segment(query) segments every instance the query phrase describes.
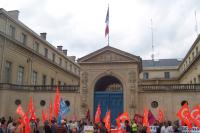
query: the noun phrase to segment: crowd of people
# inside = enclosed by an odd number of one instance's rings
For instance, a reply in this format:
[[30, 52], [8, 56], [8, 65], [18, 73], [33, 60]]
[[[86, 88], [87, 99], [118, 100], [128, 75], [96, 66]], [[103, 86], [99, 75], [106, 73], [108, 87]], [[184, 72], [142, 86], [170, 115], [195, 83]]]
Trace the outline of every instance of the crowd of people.
[[[108, 131], [103, 120], [98, 123], [94, 123], [87, 121], [89, 120], [71, 121], [72, 120], [68, 121], [66, 119], [62, 120], [60, 124], [59, 125], [55, 118], [50, 122], [46, 120], [45, 122], [41, 122], [39, 121], [41, 120], [38, 119], [34, 120], [30, 120], [30, 132], [33, 133], [81, 133], [85, 132], [84, 126], [89, 126], [93, 128], [92, 132], [97, 133], [105, 133], [109, 132], [124, 133], [146, 133], [148, 132], [148, 128], [143, 126], [142, 124], [135, 123], [134, 120], [130, 121], [126, 120], [124, 122], [120, 121], [120, 125], [116, 126], [111, 126], [111, 131]], [[25, 130], [22, 123], [21, 124], [20, 118], [17, 120], [13, 120], [10, 116], [6, 121], [5, 117], [1, 117], [3, 118], [0, 118], [0, 133], [25, 133]], [[178, 120], [173, 123], [170, 121], [168, 121], [160, 123], [156, 121], [153, 126], [157, 128], [155, 133], [181, 133], [181, 127]], [[86, 131], [89, 132], [91, 131]]]

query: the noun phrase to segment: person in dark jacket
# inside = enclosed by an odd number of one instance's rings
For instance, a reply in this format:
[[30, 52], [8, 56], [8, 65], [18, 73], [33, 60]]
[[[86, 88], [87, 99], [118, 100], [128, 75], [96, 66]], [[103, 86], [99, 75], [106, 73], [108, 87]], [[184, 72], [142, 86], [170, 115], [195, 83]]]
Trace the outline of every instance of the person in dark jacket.
[[52, 133], [51, 130], [51, 128], [48, 121], [45, 121], [44, 123], [44, 127], [45, 133]]

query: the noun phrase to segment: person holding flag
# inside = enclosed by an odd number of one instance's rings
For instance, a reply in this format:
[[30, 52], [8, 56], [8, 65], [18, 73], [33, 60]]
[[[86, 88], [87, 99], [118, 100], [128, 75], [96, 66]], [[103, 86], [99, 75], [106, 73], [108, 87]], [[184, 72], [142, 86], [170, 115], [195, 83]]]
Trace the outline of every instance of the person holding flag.
[[68, 107], [62, 98], [60, 100], [60, 107], [58, 117], [58, 125], [61, 125], [61, 121], [64, 116], [67, 115], [67, 114], [70, 110], [69, 105]]

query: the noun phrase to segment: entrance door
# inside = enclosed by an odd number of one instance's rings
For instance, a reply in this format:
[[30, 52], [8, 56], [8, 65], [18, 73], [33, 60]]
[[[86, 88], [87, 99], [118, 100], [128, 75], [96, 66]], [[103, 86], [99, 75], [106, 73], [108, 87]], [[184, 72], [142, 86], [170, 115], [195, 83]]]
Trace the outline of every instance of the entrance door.
[[108, 109], [112, 110], [111, 111], [111, 122], [114, 126], [116, 124], [115, 120], [119, 114], [123, 112], [123, 93], [121, 92], [95, 92], [94, 97], [95, 101], [94, 99], [94, 115], [95, 115], [98, 104], [100, 104], [101, 110], [101, 118], [103, 119]]
[[101, 118], [103, 119], [105, 115], [108, 110], [109, 108], [111, 112], [111, 122], [114, 126], [116, 123], [116, 121], [115, 120], [119, 114], [123, 112], [123, 96], [122, 85], [120, 81], [116, 78], [112, 76], [106, 76], [100, 79], [99, 79], [95, 86], [94, 99], [94, 117], [95, 115], [98, 104], [100, 104], [101, 110]]

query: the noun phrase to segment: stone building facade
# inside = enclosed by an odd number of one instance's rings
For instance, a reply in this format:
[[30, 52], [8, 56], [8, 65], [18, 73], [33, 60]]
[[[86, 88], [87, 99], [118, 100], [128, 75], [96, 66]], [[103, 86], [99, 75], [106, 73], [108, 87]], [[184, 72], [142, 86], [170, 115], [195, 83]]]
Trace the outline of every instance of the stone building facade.
[[0, 8], [0, 116], [12, 116], [16, 117], [15, 110], [20, 103], [25, 110], [31, 95], [37, 110], [36, 111], [37, 116], [41, 118], [41, 110], [44, 109], [48, 110], [50, 101], [54, 101], [56, 84], [60, 86], [61, 97], [70, 105], [70, 112], [67, 117], [71, 118], [75, 116], [78, 118], [84, 118], [88, 108], [92, 119], [98, 103], [102, 104], [102, 112], [105, 113], [106, 108], [111, 108], [112, 114], [116, 116], [119, 112], [128, 111], [131, 117], [136, 113], [142, 115], [144, 107], [148, 107], [157, 116], [157, 109], [160, 108], [164, 110], [166, 118], [172, 120], [176, 120], [176, 113], [184, 100], [188, 101], [191, 108], [195, 105], [199, 104], [200, 98], [200, 63], [199, 59], [200, 55], [200, 37], [199, 35], [183, 60], [171, 59], [149, 60], [143, 60], [138, 56], [125, 52], [110, 46], [104, 47], [81, 58], [76, 61], [74, 56], [68, 56], [67, 51], [60, 46], [56, 48], [46, 40], [46, 33], [37, 34], [21, 22], [18, 18], [19, 11], [6, 11]]

